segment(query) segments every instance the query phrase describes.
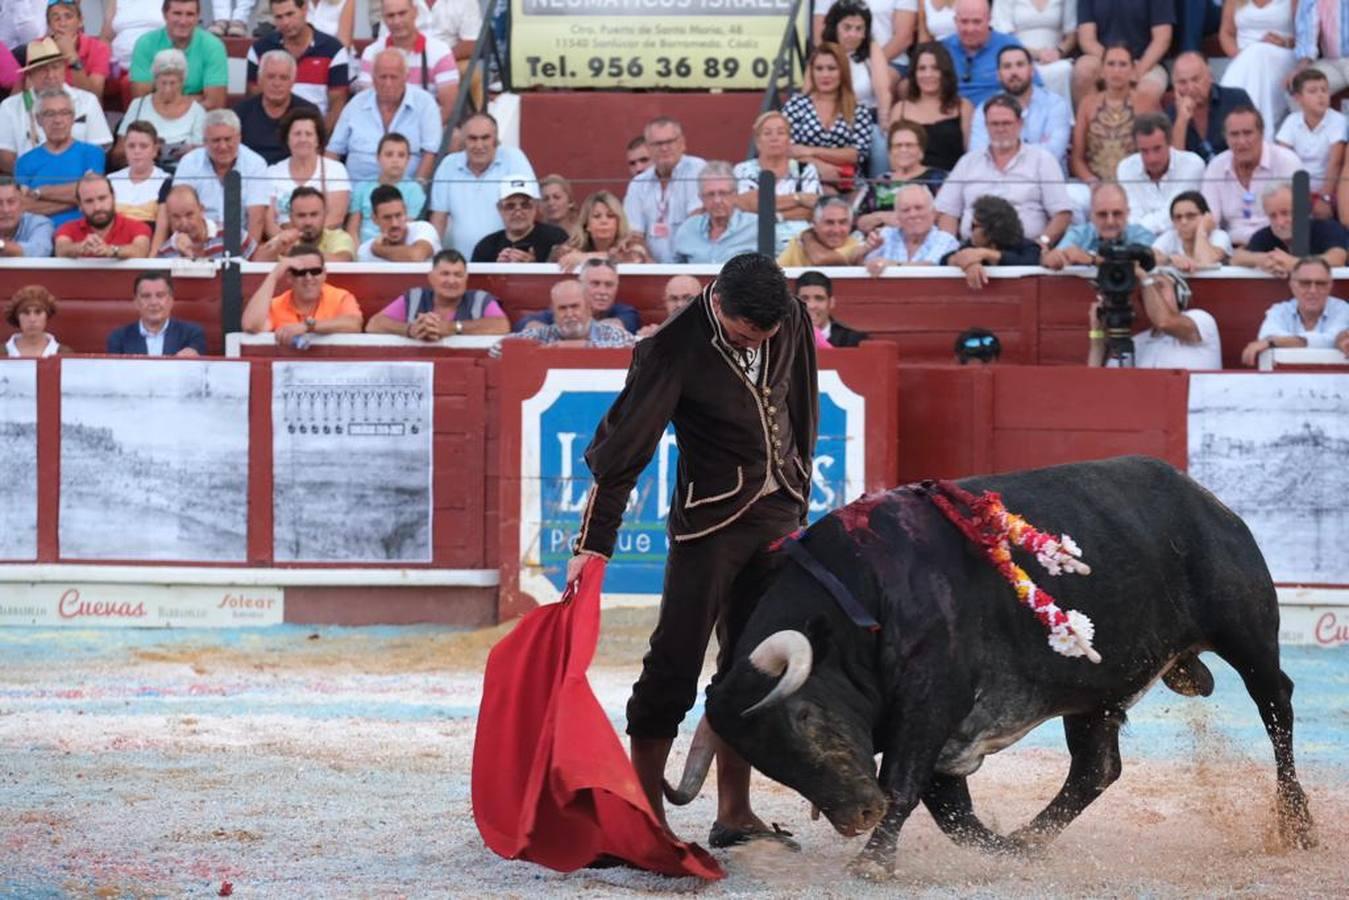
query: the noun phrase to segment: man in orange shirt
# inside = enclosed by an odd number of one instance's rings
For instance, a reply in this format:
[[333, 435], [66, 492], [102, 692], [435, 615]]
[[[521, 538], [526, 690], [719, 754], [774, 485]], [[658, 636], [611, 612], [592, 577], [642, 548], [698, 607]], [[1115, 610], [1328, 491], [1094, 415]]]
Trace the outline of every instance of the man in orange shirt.
[[[360, 333], [364, 321], [356, 299], [350, 292], [327, 284], [323, 256], [313, 244], [297, 244], [288, 256], [281, 258], [250, 298], [243, 312], [242, 325], [247, 333], [274, 332], [279, 345], [292, 345], [297, 337], [304, 334]], [[276, 294], [278, 282], [288, 275], [292, 289]]]

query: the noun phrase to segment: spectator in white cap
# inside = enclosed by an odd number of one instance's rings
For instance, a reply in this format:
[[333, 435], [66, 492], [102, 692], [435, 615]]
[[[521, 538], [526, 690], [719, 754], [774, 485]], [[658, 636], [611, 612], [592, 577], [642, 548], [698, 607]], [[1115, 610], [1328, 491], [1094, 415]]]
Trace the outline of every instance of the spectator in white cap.
[[501, 184], [497, 206], [504, 228], [486, 235], [475, 245], [470, 262], [533, 263], [547, 261], [554, 248], [566, 242], [568, 238], [567, 232], [556, 226], [538, 221], [539, 186], [531, 175], [513, 174], [505, 177]]
[[363, 262], [420, 262], [430, 259], [439, 248], [439, 232], [425, 221], [409, 221], [405, 200], [395, 185], [380, 185], [372, 191], [370, 200], [374, 220], [380, 231], [379, 236], [360, 244], [355, 260]]

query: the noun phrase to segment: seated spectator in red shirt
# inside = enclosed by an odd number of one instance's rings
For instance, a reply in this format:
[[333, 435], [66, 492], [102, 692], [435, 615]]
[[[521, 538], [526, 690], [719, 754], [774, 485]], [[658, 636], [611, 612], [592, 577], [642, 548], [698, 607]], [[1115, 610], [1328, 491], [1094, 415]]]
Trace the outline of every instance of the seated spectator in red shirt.
[[104, 174], [88, 173], [76, 183], [74, 194], [82, 217], [67, 222], [59, 227], [55, 234], [55, 256], [68, 258], [95, 257], [118, 259], [143, 258], [149, 256], [151, 229], [146, 223], [115, 212], [115, 196], [110, 182]]
[[403, 335], [418, 340], [430, 341], [461, 334], [506, 334], [509, 330], [509, 322], [496, 297], [487, 291], [467, 288], [468, 279], [467, 262], [457, 250], [448, 249], [440, 251], [434, 256], [428, 278], [429, 287], [412, 289], [397, 298], [370, 319], [366, 327], [367, 333]]
[[78, 0], [47, 0], [46, 15], [48, 34], [70, 62], [66, 72], [67, 84], [88, 91], [101, 99], [110, 71], [110, 48], [104, 41], [83, 32], [84, 21]]
[[[291, 248], [290, 255], [281, 258], [248, 300], [242, 315], [241, 325], [247, 333], [274, 332], [278, 345], [291, 346], [297, 336], [304, 334], [360, 333], [362, 329], [363, 319], [358, 303], [349, 291], [327, 284], [323, 256], [316, 245], [301, 243]], [[291, 288], [278, 294], [276, 290], [284, 277], [290, 280]]]

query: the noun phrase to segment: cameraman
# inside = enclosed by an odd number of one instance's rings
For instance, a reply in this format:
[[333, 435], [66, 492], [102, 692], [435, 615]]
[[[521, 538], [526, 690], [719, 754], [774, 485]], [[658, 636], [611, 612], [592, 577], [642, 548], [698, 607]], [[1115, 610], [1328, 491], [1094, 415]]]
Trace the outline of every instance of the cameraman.
[[1130, 222], [1130, 209], [1127, 195], [1121, 186], [1114, 182], [1100, 182], [1092, 190], [1089, 222], [1071, 227], [1054, 249], [1045, 251], [1041, 258], [1041, 266], [1054, 270], [1061, 270], [1068, 265], [1094, 265], [1097, 260], [1097, 252], [1101, 244], [1114, 241], [1151, 247], [1156, 237], [1150, 230]]
[[[1208, 311], [1188, 308], [1192, 293], [1183, 276], [1171, 267], [1160, 267], [1148, 274], [1135, 262], [1135, 275], [1139, 283], [1143, 306], [1152, 328], [1133, 335], [1136, 368], [1179, 368], [1195, 370], [1220, 370], [1222, 366], [1220, 339], [1216, 321]], [[1090, 346], [1087, 364], [1091, 366], [1105, 366], [1107, 348], [1100, 310], [1103, 301], [1100, 297], [1089, 309]]]

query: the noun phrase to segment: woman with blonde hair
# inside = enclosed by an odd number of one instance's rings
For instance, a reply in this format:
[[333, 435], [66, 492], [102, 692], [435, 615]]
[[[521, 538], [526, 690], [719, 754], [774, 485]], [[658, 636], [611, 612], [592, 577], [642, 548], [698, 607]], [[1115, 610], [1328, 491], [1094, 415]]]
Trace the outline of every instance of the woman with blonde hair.
[[539, 205], [540, 213], [539, 220], [547, 224], [553, 225], [569, 232], [573, 231], [578, 218], [578, 212], [572, 187], [569, 181], [559, 174], [550, 174], [540, 181], [541, 200]]
[[4, 345], [7, 356], [36, 358], [52, 356], [69, 349], [62, 346], [57, 339], [46, 331], [49, 321], [56, 316], [57, 309], [56, 300], [49, 290], [40, 285], [25, 285], [15, 291], [6, 307], [5, 320], [18, 331], [9, 338]]
[[620, 199], [609, 191], [597, 191], [586, 198], [583, 202], [570, 238], [551, 252], [550, 261], [558, 262], [564, 271], [573, 271], [590, 259], [603, 259], [615, 263], [647, 263], [651, 261], [649, 253], [641, 237], [631, 231]]
[[806, 91], [791, 98], [783, 107], [782, 112], [790, 124], [791, 147], [788, 155], [801, 163], [814, 164], [823, 182], [842, 192], [852, 191], [854, 178], [864, 169], [870, 148], [873, 115], [870, 107], [857, 101], [852, 89], [850, 65], [842, 47], [833, 43], [821, 43], [813, 49], [807, 61], [808, 82]]
[[757, 156], [736, 164], [733, 171], [737, 184], [735, 203], [742, 211], [758, 213], [758, 181], [760, 172], [766, 170], [774, 173], [775, 208], [778, 220], [776, 231], [778, 250], [783, 250], [790, 239], [810, 226], [813, 210], [821, 192], [820, 176], [814, 165], [791, 157], [790, 123], [782, 112], [772, 110], [759, 114], [753, 124], [753, 139]]

